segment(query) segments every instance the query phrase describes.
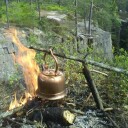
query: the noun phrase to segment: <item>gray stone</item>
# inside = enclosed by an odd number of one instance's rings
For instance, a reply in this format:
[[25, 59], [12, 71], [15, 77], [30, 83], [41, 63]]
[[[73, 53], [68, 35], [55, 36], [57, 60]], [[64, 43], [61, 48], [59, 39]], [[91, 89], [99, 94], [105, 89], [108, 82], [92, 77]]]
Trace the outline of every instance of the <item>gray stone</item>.
[[[91, 26], [91, 32], [90, 34], [92, 35], [89, 35], [88, 31], [89, 27], [88, 28], [89, 23], [87, 20], [85, 25], [84, 21], [81, 22], [79, 22], [77, 28], [78, 26], [78, 35], [80, 38], [81, 34], [83, 39], [82, 41], [84, 41], [84, 45], [81, 45], [80, 48], [81, 50], [82, 48], [86, 49], [90, 47], [88, 43], [88, 38], [90, 38], [91, 36], [92, 42], [91, 46], [93, 49], [93, 51], [94, 55], [93, 53], [92, 57], [95, 56], [99, 56], [100, 54], [100, 57], [105, 58], [109, 60], [112, 60], [113, 56], [112, 49], [112, 44], [111, 33], [109, 32], [107, 32], [101, 29], [96, 26], [95, 27], [92, 23]], [[84, 34], [84, 38], [83, 36]]]
[[97, 28], [96, 27], [96, 31], [94, 33], [93, 43], [95, 44], [93, 44], [94, 50], [98, 53], [100, 53], [98, 54], [102, 56], [100, 57], [104, 57], [109, 60], [112, 60], [113, 56], [112, 49], [112, 43], [111, 34], [108, 32], [101, 30], [103, 29]]
[[[3, 81], [8, 81], [11, 76], [18, 72], [16, 67], [15, 64], [13, 57], [14, 54], [17, 54], [18, 50], [17, 46], [13, 43], [11, 36], [6, 32], [6, 29], [2, 29], [4, 28], [0, 29], [0, 68], [1, 66], [0, 70], [1, 74], [0, 72], [0, 80]], [[27, 45], [27, 42], [25, 34], [24, 34], [21, 30], [18, 34], [19, 39], [21, 42], [22, 43]]]
[[4, 54], [4, 50], [0, 45], [0, 55]]

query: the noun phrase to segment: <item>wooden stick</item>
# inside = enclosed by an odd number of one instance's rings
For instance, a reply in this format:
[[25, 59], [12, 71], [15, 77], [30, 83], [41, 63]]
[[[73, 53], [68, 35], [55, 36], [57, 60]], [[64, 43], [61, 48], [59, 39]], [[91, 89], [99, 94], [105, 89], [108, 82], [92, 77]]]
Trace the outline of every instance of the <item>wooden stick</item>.
[[94, 70], [90, 70], [90, 72], [93, 72], [101, 74], [108, 77], [108, 74], [98, 71], [93, 69]]
[[[73, 56], [68, 56], [55, 53], [52, 53], [55, 55], [59, 57], [72, 60], [77, 61], [79, 62], [88, 64], [96, 66], [107, 70], [113, 71], [118, 73], [122, 73], [126, 75], [128, 75], [128, 71], [124, 69], [119, 68], [110, 66], [108, 65], [106, 65], [102, 63], [97, 62], [92, 60], [84, 59], [79, 59]], [[50, 51], [45, 49], [33, 47], [33, 46], [28, 47], [30, 48], [41, 52], [45, 52], [49, 54], [50, 54]]]
[[85, 102], [86, 103], [87, 103], [92, 95], [92, 93], [90, 93]]
[[110, 120], [114, 126], [116, 128], [121, 128], [117, 125], [119, 124], [115, 124], [117, 123], [110, 117], [108, 113], [104, 112], [105, 114]]
[[92, 93], [94, 100], [96, 104], [97, 108], [103, 110], [103, 105], [98, 91], [95, 84], [94, 85], [94, 81], [92, 80], [90, 72], [85, 64], [83, 62], [83, 68], [84, 66], [83, 71], [83, 73], [87, 81], [89, 87]]

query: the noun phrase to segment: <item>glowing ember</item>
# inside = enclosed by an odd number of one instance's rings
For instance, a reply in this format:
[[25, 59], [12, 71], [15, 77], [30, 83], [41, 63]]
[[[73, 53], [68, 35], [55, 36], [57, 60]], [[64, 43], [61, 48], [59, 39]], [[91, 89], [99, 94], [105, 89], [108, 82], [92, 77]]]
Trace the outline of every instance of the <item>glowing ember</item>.
[[[10, 33], [14, 44], [18, 47], [18, 53], [15, 55], [13, 57], [15, 61], [16, 62], [22, 66], [23, 72], [24, 77], [27, 89], [28, 93], [29, 91], [29, 96], [30, 94], [33, 98], [36, 94], [36, 91], [38, 87], [38, 82], [37, 82], [39, 71], [40, 73], [39, 67], [36, 63], [36, 61], [34, 60], [36, 53], [34, 50], [30, 49], [29, 49], [23, 45], [20, 41], [17, 36], [17, 32], [16, 29], [10, 29], [8, 32]], [[15, 98], [14, 102], [17, 104], [16, 95]], [[27, 102], [25, 101], [21, 103], [25, 104]], [[12, 105], [16, 107], [19, 105]], [[26, 99], [27, 101], [27, 98]]]

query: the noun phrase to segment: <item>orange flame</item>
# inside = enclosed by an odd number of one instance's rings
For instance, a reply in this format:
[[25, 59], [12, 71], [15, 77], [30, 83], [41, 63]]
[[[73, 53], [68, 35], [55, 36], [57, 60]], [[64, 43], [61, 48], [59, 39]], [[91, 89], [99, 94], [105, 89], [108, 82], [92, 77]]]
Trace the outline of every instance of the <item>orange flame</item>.
[[[27, 90], [32, 97], [36, 95], [36, 91], [38, 88], [38, 84], [37, 79], [38, 81], [38, 77], [39, 71], [40, 73], [39, 67], [34, 59], [36, 54], [36, 52], [35, 51], [24, 46], [20, 41], [17, 35], [17, 33], [16, 29], [10, 29], [8, 32], [10, 33], [14, 44], [18, 47], [18, 52], [15, 56], [14, 54], [13, 57], [17, 63], [21, 65], [22, 67], [24, 77], [27, 89]], [[14, 102], [17, 104], [16, 95], [15, 98]], [[27, 101], [24, 101], [24, 105], [26, 102]], [[15, 107], [17, 106], [13, 105], [11, 106], [15, 106]]]
[[27, 92], [25, 92], [25, 98], [21, 97], [19, 101], [17, 100], [16, 93], [14, 95], [14, 101], [11, 101], [9, 108], [9, 110], [11, 110], [17, 107], [19, 107], [27, 103], [28, 99], [32, 98], [31, 97], [31, 95]]
[[39, 67], [34, 59], [36, 54], [36, 52], [35, 51], [24, 46], [20, 41], [17, 36], [17, 32], [16, 29], [10, 29], [12, 34], [13, 43], [15, 43], [17, 45], [18, 49], [18, 53], [15, 57], [16, 62], [18, 62], [22, 67], [25, 80], [26, 85], [27, 87], [27, 91], [33, 96], [34, 96], [36, 91], [38, 87], [37, 80], [39, 72], [40, 72]]
[[14, 101], [11, 102], [9, 108], [9, 110], [11, 110], [15, 108], [20, 106], [16, 97], [16, 92], [14, 95]]

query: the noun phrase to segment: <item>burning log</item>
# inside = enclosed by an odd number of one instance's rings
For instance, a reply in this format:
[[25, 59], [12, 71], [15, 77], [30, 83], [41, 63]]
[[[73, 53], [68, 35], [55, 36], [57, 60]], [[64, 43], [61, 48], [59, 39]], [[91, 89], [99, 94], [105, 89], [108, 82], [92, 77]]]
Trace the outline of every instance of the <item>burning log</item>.
[[28, 115], [28, 119], [34, 121], [41, 121], [46, 122], [46, 124], [50, 122], [58, 123], [59, 124], [63, 125], [67, 126], [65, 125], [69, 125], [74, 124], [72, 123], [76, 120], [75, 119], [76, 116], [68, 110], [58, 107], [49, 107], [47, 108], [46, 108], [42, 110], [34, 110], [34, 112]]

